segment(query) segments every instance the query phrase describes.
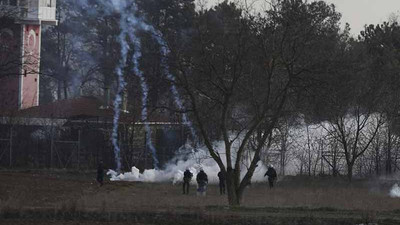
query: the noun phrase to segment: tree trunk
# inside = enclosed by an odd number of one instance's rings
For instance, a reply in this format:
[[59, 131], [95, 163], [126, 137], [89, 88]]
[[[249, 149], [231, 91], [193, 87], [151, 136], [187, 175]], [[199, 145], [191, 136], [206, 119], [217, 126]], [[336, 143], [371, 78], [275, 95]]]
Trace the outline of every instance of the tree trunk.
[[337, 177], [338, 173], [337, 166], [337, 160], [336, 149], [333, 155], [333, 160], [332, 165], [333, 163], [332, 170], [333, 168], [332, 174], [333, 172], [333, 177]]
[[63, 85], [64, 95], [64, 99], [68, 99], [68, 87], [67, 82], [68, 81], [64, 80]]
[[58, 80], [57, 85], [57, 100], [61, 100], [62, 96], [61, 97], [62, 89], [62, 84], [60, 80]]
[[354, 162], [350, 162], [352, 163], [348, 163], [348, 168], [347, 175], [349, 182], [351, 182], [353, 177], [353, 172]]
[[239, 206], [241, 202], [241, 193], [238, 193], [238, 191], [235, 182], [235, 174], [233, 169], [232, 168], [228, 168], [227, 170], [226, 185], [228, 197], [228, 202], [230, 206]]
[[280, 160], [280, 175], [283, 176], [285, 175], [285, 166], [286, 162], [285, 164], [286, 158], [286, 140], [284, 141], [282, 140]]
[[376, 147], [375, 152], [375, 170], [376, 176], [379, 176], [380, 174], [380, 166], [379, 147]]
[[391, 131], [389, 127], [388, 131], [387, 152], [386, 169], [386, 175], [391, 175], [392, 171], [392, 155], [391, 151], [392, 147], [391, 143], [392, 141], [391, 135]]

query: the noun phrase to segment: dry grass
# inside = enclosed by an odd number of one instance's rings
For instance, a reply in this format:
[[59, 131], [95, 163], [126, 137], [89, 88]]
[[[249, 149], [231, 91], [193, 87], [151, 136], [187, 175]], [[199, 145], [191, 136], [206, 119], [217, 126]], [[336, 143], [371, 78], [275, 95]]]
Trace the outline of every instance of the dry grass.
[[[226, 196], [220, 196], [217, 186], [210, 185], [206, 197], [199, 197], [195, 195], [195, 187], [191, 186], [191, 195], [182, 195], [181, 185], [139, 183], [117, 182], [108, 182], [102, 187], [98, 187], [91, 175], [59, 173], [26, 173], [0, 172], [0, 213], [37, 209], [49, 209], [63, 218], [85, 211], [90, 212], [97, 212], [111, 217], [113, 212], [145, 212], [162, 213], [170, 215], [182, 212], [208, 216], [213, 219], [217, 214], [235, 215], [238, 211], [226, 210], [227, 202]], [[400, 199], [394, 199], [387, 196], [391, 184], [372, 184], [366, 181], [356, 182], [350, 185], [343, 180], [298, 178], [289, 178], [279, 182], [276, 188], [272, 190], [268, 189], [266, 184], [254, 184], [246, 190], [243, 203], [243, 208], [239, 210], [241, 214], [260, 216], [283, 215], [300, 216], [309, 218], [318, 217], [341, 217], [349, 214], [349, 218], [355, 215], [361, 222], [368, 222], [375, 221], [384, 211], [390, 218], [394, 211], [400, 212]], [[285, 208], [277, 210], [275, 208]]]
[[[278, 187], [270, 191], [264, 184], [257, 184], [247, 189], [243, 201], [243, 206], [250, 207], [298, 207], [321, 208], [332, 208], [348, 210], [371, 210], [380, 211], [400, 209], [400, 201], [389, 197], [386, 192], [372, 192], [368, 188], [358, 187], [287, 187]], [[220, 196], [216, 186], [210, 186], [206, 197], [199, 197], [195, 195], [194, 188], [189, 196], [182, 195], [180, 186], [173, 186], [169, 184], [120, 183], [113, 183], [81, 196], [79, 200], [83, 202], [86, 207], [113, 210], [149, 209], [186, 208], [202, 208], [208, 206], [227, 206], [227, 201], [226, 196]]]

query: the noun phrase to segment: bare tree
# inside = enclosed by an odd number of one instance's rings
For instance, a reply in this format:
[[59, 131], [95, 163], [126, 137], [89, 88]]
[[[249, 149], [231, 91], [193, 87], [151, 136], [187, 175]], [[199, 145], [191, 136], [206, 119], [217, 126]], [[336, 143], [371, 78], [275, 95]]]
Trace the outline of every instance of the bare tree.
[[[211, 155], [222, 171], [227, 172], [227, 185], [229, 205], [239, 205], [245, 189], [250, 182], [254, 172], [260, 160], [260, 154], [267, 146], [273, 131], [287, 108], [288, 101], [305, 79], [305, 75], [321, 64], [322, 58], [313, 55], [312, 51], [327, 43], [327, 34], [337, 32], [337, 15], [334, 10], [322, 2], [308, 4], [301, 1], [279, 1], [263, 18], [243, 17], [242, 11], [233, 4], [223, 3], [208, 11], [201, 12], [197, 22], [196, 32], [193, 36], [193, 42], [187, 47], [186, 56], [179, 51], [174, 52], [180, 61], [175, 67], [179, 69], [177, 83], [190, 103], [186, 112], [190, 112], [198, 128], [202, 138]], [[212, 143], [221, 137], [225, 144], [225, 159], [220, 155]], [[251, 162], [247, 169], [242, 168], [242, 162], [249, 147], [252, 152]], [[288, 15], [307, 15], [298, 19]], [[238, 139], [240, 144], [236, 149], [232, 146]]]
[[376, 136], [379, 130], [383, 123], [382, 116], [378, 114], [362, 113], [360, 108], [357, 107], [353, 115], [344, 115], [338, 117], [334, 120], [329, 123], [329, 127], [327, 129], [337, 140], [340, 143], [345, 155], [345, 158], [347, 166], [347, 175], [349, 180], [351, 181], [353, 177], [353, 172], [355, 163], [359, 157], [361, 157], [369, 148]]
[[21, 31], [18, 22], [20, 20], [28, 13], [27, 8], [22, 5], [17, 5], [17, 1], [4, 1], [0, 3], [0, 78], [7, 77], [11, 77], [19, 75], [24, 75], [37, 74], [38, 70], [37, 66], [40, 58], [35, 54], [31, 54], [28, 50], [21, 51], [21, 43], [19, 43], [21, 39], [20, 35]]

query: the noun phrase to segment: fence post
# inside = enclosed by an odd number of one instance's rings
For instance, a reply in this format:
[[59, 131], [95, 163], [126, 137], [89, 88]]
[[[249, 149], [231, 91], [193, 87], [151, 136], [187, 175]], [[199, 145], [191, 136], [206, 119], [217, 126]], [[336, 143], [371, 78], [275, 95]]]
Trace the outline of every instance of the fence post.
[[9, 163], [10, 169], [12, 166], [12, 152], [13, 144], [12, 146], [13, 142], [13, 128], [11, 125], [10, 131], [9, 146], [9, 161], [10, 159]]
[[81, 128], [79, 128], [78, 133], [78, 142], [77, 157], [77, 164], [78, 164], [77, 166], [79, 170], [80, 167], [80, 155], [81, 139]]
[[54, 147], [54, 128], [52, 125], [51, 130], [51, 144], [50, 148], [51, 146], [50, 153], [50, 168], [53, 168], [53, 155], [54, 149], [53, 151]]

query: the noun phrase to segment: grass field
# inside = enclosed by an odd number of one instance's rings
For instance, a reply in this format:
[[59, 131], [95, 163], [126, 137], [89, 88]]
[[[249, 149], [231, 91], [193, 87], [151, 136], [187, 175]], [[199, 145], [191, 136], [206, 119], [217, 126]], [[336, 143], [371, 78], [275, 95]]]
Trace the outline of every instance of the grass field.
[[84, 225], [99, 224], [259, 224], [359, 224], [363, 223], [388, 224], [400, 224], [400, 199], [389, 198], [388, 193], [394, 181], [355, 181], [350, 185], [343, 179], [296, 177], [288, 177], [280, 181], [275, 189], [269, 190], [264, 183], [254, 184], [246, 190], [243, 205], [237, 208], [228, 208], [226, 196], [219, 195], [217, 186], [210, 186], [206, 197], [199, 197], [195, 195], [195, 187], [191, 186], [191, 192], [189, 196], [182, 195], [180, 185], [174, 185], [167, 183], [144, 183], [108, 182], [102, 187], [98, 187], [94, 180], [94, 174], [88, 173], [77, 173], [61, 171], [0, 171], [0, 224], [69, 224], [80, 224]]

